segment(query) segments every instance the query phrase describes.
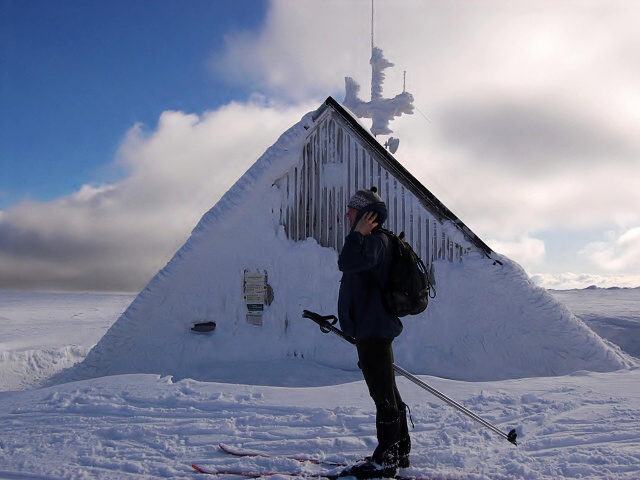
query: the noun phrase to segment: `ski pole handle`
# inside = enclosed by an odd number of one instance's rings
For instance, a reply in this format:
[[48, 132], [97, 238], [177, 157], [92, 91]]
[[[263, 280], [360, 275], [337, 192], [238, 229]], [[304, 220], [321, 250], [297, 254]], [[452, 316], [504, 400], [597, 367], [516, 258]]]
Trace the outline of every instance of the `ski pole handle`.
[[[303, 312], [303, 318], [307, 318], [319, 325], [320, 329], [323, 333], [327, 333], [331, 332], [337, 335], [345, 340], [350, 343], [355, 345], [355, 339], [352, 337], [346, 334], [341, 330], [334, 326], [338, 320], [335, 315], [323, 316], [317, 313], [305, 310]], [[332, 320], [331, 322], [328, 320]]]

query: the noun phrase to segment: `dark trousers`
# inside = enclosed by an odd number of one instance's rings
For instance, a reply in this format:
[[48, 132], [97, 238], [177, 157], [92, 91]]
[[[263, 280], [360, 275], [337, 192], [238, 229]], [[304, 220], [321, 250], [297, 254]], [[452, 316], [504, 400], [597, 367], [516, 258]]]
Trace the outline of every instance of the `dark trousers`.
[[393, 367], [394, 362], [392, 344], [393, 339], [361, 339], [356, 341], [359, 363], [371, 397], [376, 407], [376, 428], [378, 443], [373, 455], [373, 460], [382, 465], [392, 465], [397, 466], [400, 457], [408, 457], [410, 448], [410, 441], [406, 416], [406, 406], [402, 400], [396, 385]]

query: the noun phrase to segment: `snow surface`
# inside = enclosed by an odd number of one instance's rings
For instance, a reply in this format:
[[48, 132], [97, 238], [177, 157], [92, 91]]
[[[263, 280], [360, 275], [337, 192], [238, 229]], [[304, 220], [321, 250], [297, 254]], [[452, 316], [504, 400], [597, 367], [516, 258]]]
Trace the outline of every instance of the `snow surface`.
[[[332, 461], [354, 461], [371, 452], [375, 443], [373, 406], [359, 372], [322, 367], [308, 358], [294, 357], [282, 360], [228, 365], [228, 378], [216, 383], [146, 374], [119, 375], [25, 390], [24, 385], [35, 387], [48, 375], [66, 367], [63, 355], [47, 357], [32, 371], [29, 357], [21, 353], [68, 347], [85, 353], [118, 317], [133, 296], [50, 294], [0, 292], [0, 338], [5, 355], [0, 366], [0, 479], [179, 479], [202, 478], [190, 469], [191, 462], [212, 468], [241, 467], [265, 471], [284, 470], [302, 473], [320, 472], [320, 466], [303, 465], [281, 458], [232, 458], [216, 449], [219, 443], [280, 454], [294, 454]], [[579, 371], [569, 375], [484, 382], [467, 382], [424, 376], [420, 378], [505, 431], [518, 428], [519, 446], [514, 446], [399, 376], [398, 383], [414, 420], [412, 466], [406, 474], [431, 475], [437, 479], [636, 479], [640, 478], [640, 368], [631, 368], [609, 373]], [[596, 290], [552, 292], [594, 319], [621, 327], [640, 324], [640, 289], [616, 291]], [[621, 324], [611, 317], [621, 310], [628, 323]], [[21, 372], [21, 383], [10, 372]], [[637, 329], [629, 328], [629, 336], [637, 335]], [[343, 342], [339, 348], [346, 350], [353, 348]]]
[[131, 302], [134, 296], [128, 295], [111, 295], [89, 294], [68, 297], [64, 295], [43, 293], [36, 295], [0, 290], [0, 391], [26, 389], [40, 385], [43, 381], [83, 360], [93, 345], [99, 341], [107, 330], [114, 322], [114, 316], [122, 313]]
[[[640, 358], [640, 323], [638, 319], [638, 311], [640, 303], [640, 288], [631, 289], [627, 288], [610, 288], [606, 289], [591, 288], [584, 290], [552, 291], [553, 295], [564, 303], [593, 330], [601, 336], [611, 341], [636, 358]], [[601, 312], [603, 304], [607, 306], [606, 312]]]

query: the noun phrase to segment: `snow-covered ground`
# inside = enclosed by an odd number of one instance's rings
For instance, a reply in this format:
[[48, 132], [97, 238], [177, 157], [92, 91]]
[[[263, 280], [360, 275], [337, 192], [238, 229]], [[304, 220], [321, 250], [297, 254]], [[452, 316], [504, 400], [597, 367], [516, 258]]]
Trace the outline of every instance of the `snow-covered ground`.
[[[216, 449], [219, 443], [281, 454], [309, 455], [319, 459], [352, 462], [371, 452], [375, 443], [373, 408], [358, 370], [341, 370], [320, 366], [307, 358], [293, 357], [285, 360], [211, 366], [226, 374], [213, 383], [148, 374], [119, 375], [49, 386], [55, 374], [81, 359], [125, 309], [134, 296], [46, 294], [0, 292], [0, 479], [106, 479], [199, 478], [190, 468], [191, 462], [210, 467], [241, 467], [264, 471], [318, 472], [322, 467], [276, 458], [233, 458]], [[520, 445], [516, 447], [401, 377], [397, 381], [414, 418], [412, 467], [403, 473], [465, 479], [547, 478], [640, 479], [640, 369], [632, 368], [610, 373], [576, 372], [570, 375], [485, 382], [462, 382], [421, 375], [422, 379], [506, 432], [517, 427]], [[589, 325], [629, 352], [640, 344], [640, 289], [552, 292]]]
[[555, 297], [559, 299], [564, 303], [593, 330], [602, 337], [611, 341], [636, 358], [640, 358], [640, 288], [630, 289], [613, 288], [607, 289], [590, 288], [585, 290], [552, 291]]

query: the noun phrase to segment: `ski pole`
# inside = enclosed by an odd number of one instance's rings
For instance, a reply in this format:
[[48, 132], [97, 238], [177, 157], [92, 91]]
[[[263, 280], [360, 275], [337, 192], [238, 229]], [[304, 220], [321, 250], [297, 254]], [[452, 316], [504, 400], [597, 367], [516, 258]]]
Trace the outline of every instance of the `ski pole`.
[[[393, 363], [393, 369], [398, 373], [438, 398], [452, 406], [477, 422], [501, 436], [513, 444], [517, 446], [517, 432], [513, 428], [508, 434], [503, 432], [492, 424], [436, 389], [432, 387], [404, 369]], [[355, 339], [344, 332], [335, 326], [338, 320], [334, 315], [324, 316], [304, 309], [302, 316], [311, 320], [318, 324], [322, 333], [327, 333], [332, 332], [350, 343], [355, 345]]]
[[513, 429], [507, 434], [503, 432], [493, 425], [481, 417], [466, 408], [454, 400], [448, 397], [434, 388], [430, 386], [398, 365], [392, 364], [395, 371], [422, 388], [460, 411], [474, 420], [498, 434], [515, 445], [517, 445], [517, 433], [515, 429]]

